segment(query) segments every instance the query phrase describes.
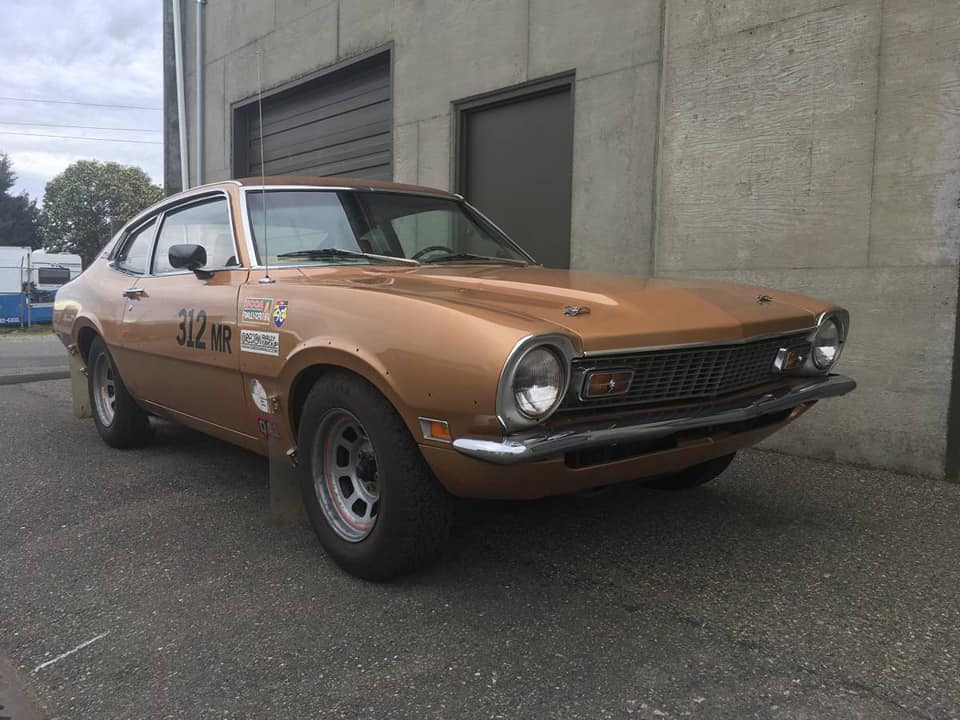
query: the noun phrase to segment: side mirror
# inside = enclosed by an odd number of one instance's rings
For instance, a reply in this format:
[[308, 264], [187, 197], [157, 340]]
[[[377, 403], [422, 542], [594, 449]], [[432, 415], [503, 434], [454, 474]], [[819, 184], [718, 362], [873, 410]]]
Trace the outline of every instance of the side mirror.
[[200, 279], [209, 279], [213, 274], [209, 272], [201, 269], [206, 265], [207, 259], [206, 252], [204, 246], [193, 244], [178, 244], [170, 247], [168, 253], [168, 259], [171, 267], [179, 269], [185, 269], [195, 272]]

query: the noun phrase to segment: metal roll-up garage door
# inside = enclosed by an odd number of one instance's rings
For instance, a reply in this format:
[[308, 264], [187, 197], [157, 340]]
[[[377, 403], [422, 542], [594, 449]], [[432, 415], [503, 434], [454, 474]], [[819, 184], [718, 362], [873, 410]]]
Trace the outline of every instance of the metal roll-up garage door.
[[[383, 180], [392, 180], [392, 103], [389, 53], [383, 53], [267, 95], [263, 99], [263, 142], [264, 170], [266, 175], [339, 176]], [[235, 172], [237, 176], [256, 176], [261, 174], [259, 146], [260, 130], [256, 101], [237, 107], [235, 118]]]

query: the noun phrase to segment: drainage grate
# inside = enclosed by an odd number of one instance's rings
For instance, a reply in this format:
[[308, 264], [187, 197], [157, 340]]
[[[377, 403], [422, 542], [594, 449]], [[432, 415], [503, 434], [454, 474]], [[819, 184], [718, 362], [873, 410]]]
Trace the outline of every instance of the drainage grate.
[[19, 682], [11, 665], [0, 657], [0, 720], [39, 720], [41, 716], [25, 689]]

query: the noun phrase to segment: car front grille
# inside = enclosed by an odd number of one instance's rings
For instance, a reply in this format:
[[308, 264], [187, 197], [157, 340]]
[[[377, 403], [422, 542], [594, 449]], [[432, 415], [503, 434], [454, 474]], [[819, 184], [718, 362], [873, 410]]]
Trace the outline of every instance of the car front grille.
[[[806, 332], [740, 343], [708, 345], [579, 358], [573, 360], [570, 384], [560, 408], [560, 412], [631, 405], [644, 406], [712, 400], [734, 392], [765, 384], [777, 379], [773, 364], [780, 348], [796, 346], [805, 342]], [[590, 371], [633, 370], [633, 378], [626, 393], [594, 398], [581, 398], [584, 379]]]

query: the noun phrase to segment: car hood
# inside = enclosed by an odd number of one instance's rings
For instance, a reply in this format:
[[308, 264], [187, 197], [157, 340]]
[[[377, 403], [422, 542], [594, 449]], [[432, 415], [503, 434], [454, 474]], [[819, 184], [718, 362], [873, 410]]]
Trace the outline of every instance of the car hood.
[[[708, 280], [676, 278], [647, 279], [584, 272], [520, 266], [461, 265], [413, 268], [369, 267], [347, 277], [340, 275], [337, 281], [383, 292], [401, 294], [439, 303], [455, 304], [468, 312], [470, 307], [523, 317], [570, 331], [579, 337], [585, 351], [732, 340], [814, 327], [818, 314], [830, 306], [819, 301], [782, 291]], [[316, 273], [304, 268], [304, 280], [327, 284], [332, 280], [327, 272]]]

